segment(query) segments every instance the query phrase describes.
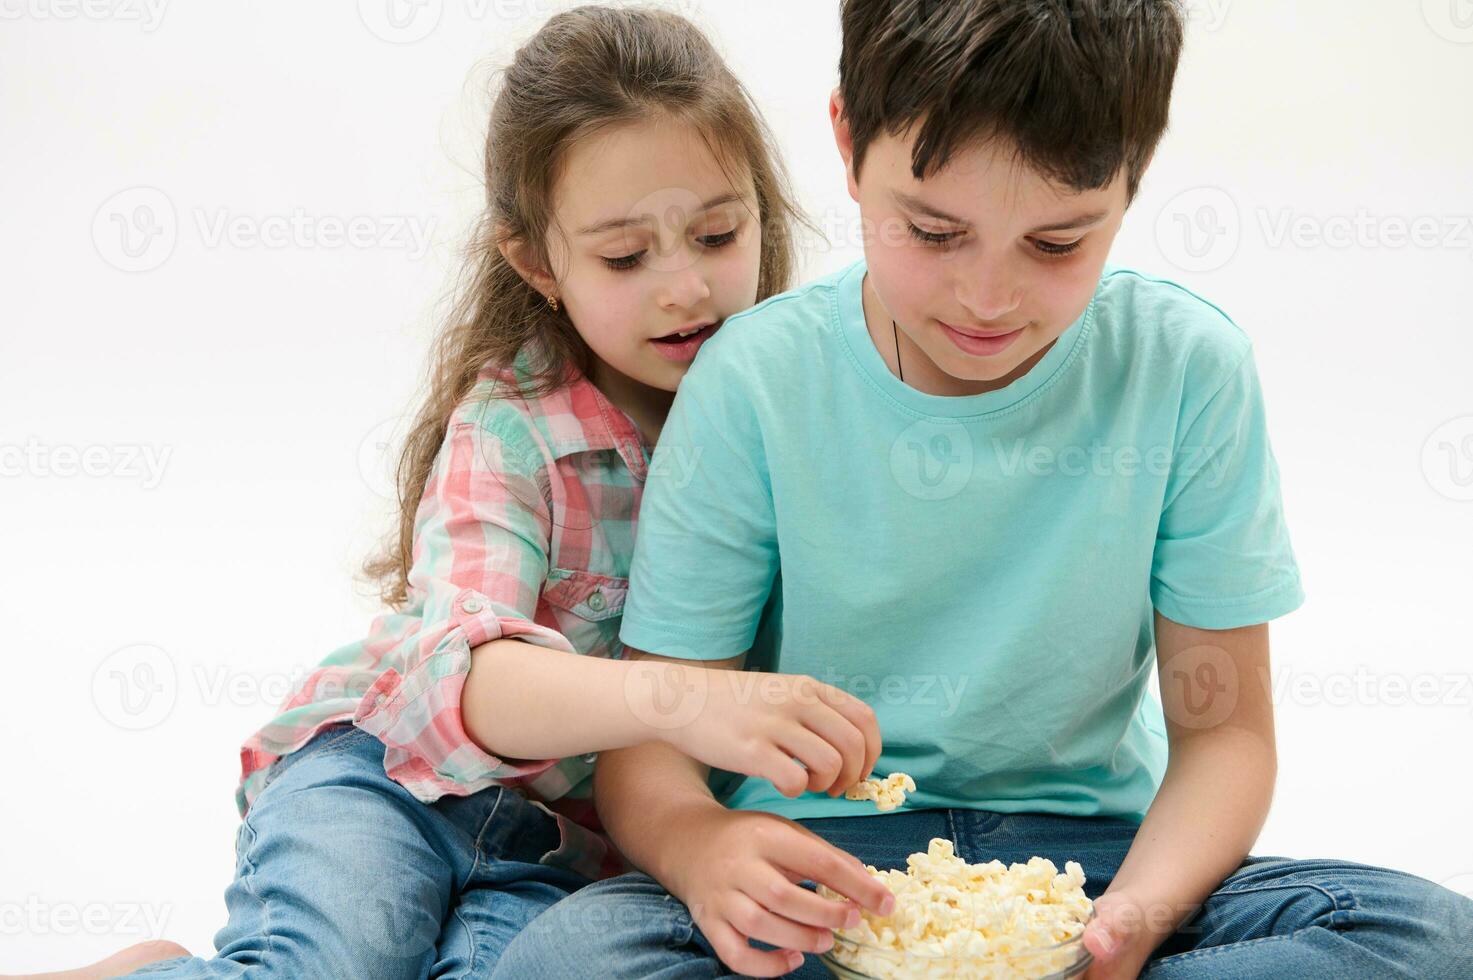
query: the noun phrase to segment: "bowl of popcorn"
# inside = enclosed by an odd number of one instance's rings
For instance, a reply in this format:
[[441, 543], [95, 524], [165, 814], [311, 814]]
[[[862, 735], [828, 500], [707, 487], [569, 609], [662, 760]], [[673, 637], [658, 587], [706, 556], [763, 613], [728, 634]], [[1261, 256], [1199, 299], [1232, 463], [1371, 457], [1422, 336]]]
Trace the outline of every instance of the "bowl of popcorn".
[[[1093, 958], [1083, 945], [1083, 932], [1094, 914], [1092, 901], [1083, 893], [1084, 873], [1078, 862], [1068, 861], [1062, 874], [1050, 860], [1040, 857], [1007, 866], [996, 860], [973, 865], [956, 856], [951, 841], [935, 837], [926, 851], [909, 855], [906, 871], [867, 869], [896, 895], [895, 909], [890, 916], [877, 916], [862, 908], [858, 926], [835, 930], [835, 946], [819, 957], [833, 976], [847, 980], [1003, 980], [1078, 977], [1084, 974]], [[831, 900], [843, 897], [820, 884], [818, 892]]]

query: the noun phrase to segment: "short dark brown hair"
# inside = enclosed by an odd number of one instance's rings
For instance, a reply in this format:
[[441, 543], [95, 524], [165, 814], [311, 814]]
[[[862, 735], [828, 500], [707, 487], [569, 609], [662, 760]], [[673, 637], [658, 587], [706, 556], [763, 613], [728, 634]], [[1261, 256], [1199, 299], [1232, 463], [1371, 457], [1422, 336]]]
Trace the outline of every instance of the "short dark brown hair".
[[997, 138], [1010, 142], [1023, 162], [1041, 175], [1076, 191], [1104, 188], [1124, 167], [1128, 200], [1133, 200], [1146, 167], [1167, 125], [1171, 92], [1185, 32], [1179, 0], [843, 0], [840, 93], [854, 145], [853, 168], [858, 175], [868, 145], [883, 133], [898, 137], [918, 125], [912, 156], [912, 174], [920, 180], [942, 169], [955, 152]]

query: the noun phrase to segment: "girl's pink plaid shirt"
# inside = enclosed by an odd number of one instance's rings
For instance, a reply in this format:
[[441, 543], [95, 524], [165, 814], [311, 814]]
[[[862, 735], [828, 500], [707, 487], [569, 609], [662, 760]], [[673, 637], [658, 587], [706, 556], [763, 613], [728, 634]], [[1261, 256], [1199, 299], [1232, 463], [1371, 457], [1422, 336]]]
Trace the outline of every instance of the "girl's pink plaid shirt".
[[521, 361], [515, 373], [486, 367], [453, 415], [416, 514], [408, 601], [402, 611], [377, 617], [365, 638], [332, 652], [297, 688], [274, 719], [243, 743], [236, 802], [243, 818], [274, 760], [301, 747], [325, 725], [348, 720], [386, 744], [385, 772], [426, 804], [446, 794], [467, 795], [494, 785], [512, 786], [553, 814], [562, 830], [562, 845], [543, 860], [598, 879], [630, 869], [603, 833], [591, 801], [593, 755], [544, 761], [500, 760], [473, 743], [463, 726], [460, 705], [473, 647], [502, 636], [588, 656], [622, 657], [618, 634], [650, 448], [631, 421], [583, 376], [547, 396], [525, 400], [505, 383], [525, 374]]

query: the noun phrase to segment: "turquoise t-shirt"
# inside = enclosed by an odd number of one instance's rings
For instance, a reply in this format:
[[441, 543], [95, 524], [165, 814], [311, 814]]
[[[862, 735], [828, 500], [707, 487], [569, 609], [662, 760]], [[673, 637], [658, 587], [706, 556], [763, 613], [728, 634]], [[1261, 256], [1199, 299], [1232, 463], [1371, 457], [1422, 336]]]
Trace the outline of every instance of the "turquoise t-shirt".
[[[1167, 749], [1161, 707], [1146, 686], [1155, 667], [1153, 608], [1172, 621], [1208, 630], [1265, 622], [1298, 608], [1304, 596], [1281, 510], [1279, 484], [1249, 339], [1224, 313], [1178, 284], [1107, 265], [1088, 308], [1028, 373], [1004, 388], [971, 397], [934, 396], [913, 389], [890, 373], [866, 330], [861, 301], [863, 262], [729, 318], [684, 378], [652, 459], [641, 512], [621, 635], [625, 645], [660, 655], [700, 660], [734, 657], [752, 649], [760, 628], [773, 649], [755, 658], [765, 669], [807, 674], [856, 694], [876, 709], [884, 748], [874, 773], [908, 772], [918, 784], [905, 808], [953, 807], [1142, 819], [1164, 776]], [[747, 778], [724, 802], [795, 819], [876, 814], [874, 805], [813, 794], [786, 799], [766, 780]]]

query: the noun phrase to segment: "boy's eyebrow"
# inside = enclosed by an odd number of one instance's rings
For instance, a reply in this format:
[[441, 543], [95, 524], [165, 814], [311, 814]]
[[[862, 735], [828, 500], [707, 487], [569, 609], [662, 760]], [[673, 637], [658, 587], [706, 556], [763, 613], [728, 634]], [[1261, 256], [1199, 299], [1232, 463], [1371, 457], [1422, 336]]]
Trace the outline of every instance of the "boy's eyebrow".
[[[935, 208], [915, 197], [900, 191], [893, 191], [893, 198], [903, 207], [949, 223], [960, 225], [969, 225], [967, 221]], [[1096, 223], [1108, 216], [1108, 210], [1097, 210], [1083, 213], [1065, 221], [1055, 222], [1033, 229], [1029, 234], [1042, 233], [1079, 228]]]
[[[580, 229], [577, 234], [581, 236], [587, 236], [597, 234], [618, 228], [644, 224], [649, 220], [649, 216], [641, 217], [630, 217], [608, 220]], [[703, 203], [692, 213], [701, 213], [724, 204], [742, 200], [740, 195], [734, 192], [726, 192]]]

